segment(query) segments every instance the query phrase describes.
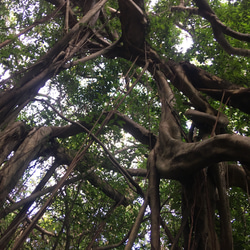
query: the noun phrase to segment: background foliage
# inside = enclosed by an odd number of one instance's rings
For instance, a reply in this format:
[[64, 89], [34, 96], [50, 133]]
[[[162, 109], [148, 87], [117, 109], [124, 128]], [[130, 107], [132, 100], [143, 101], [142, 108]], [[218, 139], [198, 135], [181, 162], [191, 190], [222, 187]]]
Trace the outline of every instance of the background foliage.
[[[121, 174], [114, 169], [104, 151], [97, 143], [93, 143], [84, 159], [71, 174], [70, 178], [76, 181], [61, 188], [42, 218], [25, 243], [25, 249], [86, 249], [94, 235], [98, 234], [95, 244], [101, 246], [113, 244], [122, 241], [133, 225], [143, 201], [141, 197], [130, 189]], [[113, 109], [120, 98], [126, 95], [126, 74], [130, 68], [129, 86], [133, 83], [141, 72], [141, 68], [124, 59], [116, 58], [111, 60], [102, 56], [94, 60], [67, 69], [50, 78], [37, 95], [20, 113], [17, 120], [24, 121], [28, 128], [46, 126], [63, 126], [70, 124], [59, 113], [71, 120], [93, 125], [102, 112], [107, 112]], [[179, 1], [159, 1], [154, 6], [146, 0], [146, 7], [148, 22], [146, 40], [158, 53], [162, 58], [166, 57], [177, 62], [189, 61], [217, 76], [243, 87], [249, 87], [250, 78], [249, 65], [249, 58], [228, 55], [214, 39], [210, 23], [201, 17], [182, 12], [171, 12], [171, 6], [177, 5]], [[54, 16], [51, 20], [38, 25], [18, 38], [14, 37], [17, 33], [54, 10], [54, 6], [48, 1], [39, 0], [11, 1], [6, 0], [0, 4], [0, 43], [8, 39], [13, 39], [12, 43], [0, 49], [1, 91], [14, 86], [19, 79], [18, 71], [24, 71], [30, 67], [58, 41], [65, 35], [63, 15]], [[49, 190], [38, 198], [28, 211], [28, 217], [32, 218], [49, 196], [50, 190], [62, 176], [67, 168], [67, 163], [58, 161], [47, 153], [32, 161], [17, 185], [8, 196], [3, 208], [8, 209], [13, 204], [21, 201], [30, 196], [34, 188], [42, 179], [50, 168], [57, 165], [53, 174], [42, 190]], [[117, 110], [157, 135], [160, 118], [160, 101], [153, 77], [147, 71]], [[105, 128], [99, 137], [123, 168], [146, 169], [148, 155], [150, 151], [147, 145], [142, 145], [122, 129], [114, 117]], [[229, 188], [229, 194], [235, 249], [247, 249], [249, 240], [249, 198], [247, 193], [238, 188]], [[181, 224], [182, 190], [180, 182], [162, 179], [160, 184], [161, 204], [161, 213], [172, 234], [176, 236]], [[250, 33], [250, 19], [249, 4], [247, 0], [240, 1], [209, 1], [213, 9], [224, 24], [242, 33]], [[249, 115], [227, 106], [223, 112], [230, 118], [229, 133], [249, 136]], [[119, 206], [89, 179], [83, 177], [93, 173], [116, 190], [127, 197], [130, 202], [129, 206]], [[87, 138], [85, 132], [68, 137], [55, 139], [57, 144], [71, 155], [75, 155]], [[150, 212], [148, 207], [133, 249], [150, 249]], [[173, 87], [176, 100], [175, 107], [184, 130], [187, 134], [191, 123], [184, 114], [189, 106], [189, 99]], [[2, 235], [22, 206], [15, 210], [1, 218], [0, 231]], [[121, 29], [118, 17], [112, 17], [108, 27], [121, 35]], [[144, 175], [135, 177], [142, 190], [146, 191], [147, 179]], [[236, 41], [235, 39], [229, 38], [232, 45], [249, 49], [249, 43]], [[164, 249], [171, 246], [167, 236], [162, 233], [161, 242]], [[205, 95], [213, 107], [218, 108], [220, 103]], [[108, 1], [108, 6], [118, 9], [117, 1]], [[187, 46], [187, 36], [193, 40], [189, 48], [181, 50], [181, 47]], [[28, 219], [15, 232], [16, 237], [22, 231]], [[82, 14], [76, 10], [78, 21]], [[12, 76], [11, 80], [6, 83], [5, 78]], [[97, 131], [99, 125], [95, 125], [93, 132]], [[86, 52], [79, 51], [79, 58]], [[125, 249], [123, 245], [114, 249]], [[9, 248], [14, 243], [10, 241]], [[58, 112], [53, 111], [52, 105]]]

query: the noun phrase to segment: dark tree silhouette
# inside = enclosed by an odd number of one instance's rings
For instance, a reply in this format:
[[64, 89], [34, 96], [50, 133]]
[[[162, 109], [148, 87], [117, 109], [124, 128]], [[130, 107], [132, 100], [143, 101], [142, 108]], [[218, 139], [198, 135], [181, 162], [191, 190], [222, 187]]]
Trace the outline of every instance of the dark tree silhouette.
[[[24, 245], [42, 249], [47, 244], [48, 249], [119, 249], [131, 249], [134, 244], [143, 247], [139, 237], [150, 236], [151, 249], [160, 249], [167, 246], [173, 249], [234, 249], [230, 198], [229, 191], [231, 187], [240, 187], [245, 195], [249, 189], [250, 140], [247, 133], [238, 133], [231, 114], [236, 112], [247, 121], [241, 125], [248, 129], [250, 91], [248, 87], [248, 74], [244, 68], [237, 69], [244, 85], [229, 77], [221, 78], [223, 74], [205, 65], [197, 66], [186, 60], [180, 59], [180, 54], [175, 58], [166, 52], [162, 53], [156, 42], [157, 31], [160, 39], [171, 34], [162, 34], [159, 25], [173, 28], [175, 32], [178, 26], [189, 32], [196, 45], [199, 41], [198, 36], [203, 28], [195, 30], [195, 25], [201, 27], [201, 20], [206, 22], [207, 28], [211, 33], [217, 56], [222, 55], [221, 64], [224, 60], [230, 65], [230, 58], [248, 63], [250, 35], [229, 27], [216, 13], [220, 6], [212, 1], [181, 1], [177, 6], [175, 1], [161, 1], [151, 12], [142, 0], [95, 1], [61, 0], [32, 1], [38, 6], [25, 15], [22, 26], [16, 26], [19, 33], [3, 39], [0, 45], [2, 53], [2, 68], [11, 72], [8, 79], [2, 78], [0, 98], [0, 150], [1, 167], [0, 172], [1, 232], [0, 249], [21, 249]], [[164, 212], [164, 197], [168, 197], [166, 183], [176, 187], [174, 196], [179, 195], [179, 209], [175, 209], [179, 229], [173, 230]], [[133, 147], [128, 141], [122, 147], [114, 143], [115, 133], [122, 140], [121, 130], [134, 137]], [[42, 177], [35, 183], [27, 185], [33, 165], [41, 166]], [[48, 90], [54, 83], [60, 96], [53, 102], [53, 93], [48, 96], [39, 92], [46, 84]], [[11, 49], [19, 47], [27, 62], [19, 65], [13, 58]], [[31, 44], [21, 37], [26, 35], [28, 40], [33, 31], [37, 40], [32, 51], [25, 51], [25, 47]], [[132, 163], [135, 158], [147, 159], [147, 169], [139, 164], [135, 167]], [[116, 66], [123, 71], [124, 79], [114, 74]], [[128, 215], [137, 200], [140, 206], [135, 213]], [[96, 84], [79, 86], [79, 78]], [[150, 121], [143, 120], [148, 111], [154, 126], [150, 127]], [[119, 225], [120, 234], [111, 232], [115, 225]], [[155, 20], [162, 15], [169, 24]], [[1, 8], [9, 18], [6, 3]], [[105, 83], [101, 83], [104, 74], [110, 74]], [[36, 113], [33, 105], [44, 107]], [[183, 118], [190, 120], [192, 124], [189, 128]], [[36, 47], [42, 40], [46, 48]], [[119, 214], [117, 210], [125, 224], [116, 221]], [[150, 221], [150, 228], [142, 225], [146, 221]], [[117, 88], [112, 95], [107, 93], [113, 88]], [[149, 109], [140, 114], [147, 103]], [[30, 193], [26, 190], [33, 185], [34, 189]], [[239, 6], [244, 6], [245, 1], [240, 1]], [[79, 89], [75, 86], [77, 75]], [[3, 58], [7, 52], [10, 57]], [[144, 94], [149, 100], [142, 99]]]

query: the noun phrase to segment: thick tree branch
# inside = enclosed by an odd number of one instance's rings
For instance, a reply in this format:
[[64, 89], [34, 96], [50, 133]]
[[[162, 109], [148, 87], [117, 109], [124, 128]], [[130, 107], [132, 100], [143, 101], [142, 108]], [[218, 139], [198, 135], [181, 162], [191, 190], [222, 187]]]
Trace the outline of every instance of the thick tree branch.
[[[0, 100], [0, 125], [7, 115], [8, 117], [11, 113], [15, 111], [16, 107], [22, 107], [23, 103], [26, 103], [27, 99], [29, 99], [35, 96], [40, 88], [44, 85], [46, 81], [54, 75], [58, 73], [62, 70], [61, 65], [71, 58], [69, 56], [74, 48], [70, 42], [74, 43], [75, 39], [79, 37], [79, 32], [84, 29], [84, 24], [88, 23], [97, 12], [103, 7], [107, 0], [102, 0], [90, 9], [70, 31], [60, 40], [59, 40], [51, 50], [39, 59], [37, 63], [32, 66], [22, 78], [18, 81], [18, 85], [2, 94]], [[88, 38], [84, 32], [79, 40], [83, 42]]]
[[[201, 94], [198, 90], [196, 90], [187, 76], [188, 76], [182, 67], [180, 63], [175, 63], [174, 61], [170, 60], [166, 62], [160, 58], [154, 50], [150, 48], [148, 48], [149, 52], [149, 55], [148, 55], [150, 59], [154, 60], [155, 64], [148, 68], [153, 76], [157, 76], [156, 73], [156, 68], [163, 72], [167, 79], [169, 79], [174, 86], [185, 94], [190, 100], [192, 104], [197, 110], [205, 112], [211, 114], [217, 115], [217, 111], [211, 107], [211, 106]], [[161, 79], [162, 77], [158, 78]], [[158, 79], [155, 80], [158, 81]]]
[[[179, 141], [181, 137], [180, 134], [180, 129], [177, 122], [175, 117], [172, 112], [172, 107], [175, 100], [173, 93], [164, 75], [161, 71], [157, 70], [155, 72], [155, 77], [157, 84], [158, 88], [158, 92], [160, 96], [162, 105], [162, 110], [161, 121], [160, 126], [162, 127], [161, 131], [165, 130], [164, 131], [164, 133], [168, 134], [171, 138], [179, 139]], [[161, 139], [161, 134], [160, 136], [160, 141]], [[165, 122], [163, 121], [167, 121], [167, 123]]]
[[147, 165], [149, 176], [149, 180], [148, 191], [149, 201], [151, 212], [151, 249], [160, 249], [160, 199], [159, 188], [160, 178], [155, 165], [155, 152], [156, 151], [152, 150], [149, 156], [148, 161], [148, 167]]
[[[9, 242], [10, 238], [14, 236], [13, 235], [15, 231], [19, 225], [24, 219], [28, 210], [32, 205], [34, 201], [34, 198], [32, 201], [32, 199], [26, 202], [25, 202], [23, 207], [21, 210], [13, 220], [7, 229], [2, 236], [0, 240], [0, 244], [2, 247]], [[36, 187], [32, 193], [31, 196], [36, 193], [40, 191], [45, 185], [52, 175], [57, 167], [59, 166], [59, 163], [58, 162], [54, 162], [54, 163], [49, 170], [45, 175], [38, 185]], [[3, 214], [4, 216], [12, 210], [18, 208], [17, 203], [16, 203], [11, 206], [11, 207], [4, 210], [0, 212], [1, 216]], [[18, 203], [19, 205], [21, 204], [19, 203]]]
[[222, 23], [213, 11], [206, 0], [195, 0], [197, 7], [198, 5], [198, 9], [196, 8], [190, 7], [186, 7], [182, 5], [177, 6], [173, 6], [171, 7], [171, 11], [186, 11], [191, 14], [199, 15], [205, 18], [205, 19], [209, 21], [212, 27], [214, 35], [217, 41], [228, 54], [232, 54], [237, 55], [250, 57], [250, 50], [241, 48], [238, 48], [232, 47], [225, 37], [224, 34], [234, 38], [238, 40], [243, 41], [250, 42], [250, 35], [238, 32], [231, 29]]
[[220, 22], [218, 18], [212, 10], [207, 1], [205, 0], [195, 0], [196, 5], [200, 8], [199, 9], [198, 13], [210, 22], [213, 29], [213, 32], [215, 37], [217, 41], [223, 48], [228, 54], [232, 54], [237, 55], [250, 57], [250, 50], [247, 49], [237, 48], [232, 47], [228, 41], [226, 39], [224, 35], [225, 34], [232, 36], [240, 40], [245, 40], [250, 41], [250, 35], [242, 34], [241, 34], [237, 32], [233, 32]]
[[[195, 110], [191, 110], [186, 111], [185, 114], [187, 117], [191, 119], [197, 128], [206, 128], [206, 130], [211, 131], [212, 131], [213, 127], [215, 129], [226, 128], [226, 127], [228, 124], [228, 120], [223, 116], [219, 113], [219, 116], [216, 117], [207, 113], [202, 112]], [[215, 125], [215, 128], [214, 127]]]
[[215, 23], [213, 24], [219, 26], [221, 30], [224, 34], [232, 37], [239, 40], [243, 41], [250, 42], [250, 35], [248, 34], [241, 33], [233, 30], [228, 27], [221, 22], [216, 15], [211, 15], [211, 22]]
[[87, 177], [87, 178], [92, 185], [98, 188], [106, 195], [118, 203], [119, 201], [122, 205], [127, 206], [130, 204], [130, 203], [125, 196], [111, 186], [107, 181], [103, 180], [97, 175], [94, 173], [90, 173]]
[[[156, 164], [157, 168], [160, 173], [162, 177], [167, 178], [181, 180], [185, 179], [199, 170], [213, 163], [217, 163], [223, 161], [241, 161], [246, 163], [250, 163], [250, 156], [248, 153], [250, 149], [250, 138], [242, 136], [236, 135], [231, 135], [226, 134], [222, 135], [217, 135], [212, 138], [200, 142], [194, 143], [183, 143], [176, 140], [165, 137], [161, 141], [156, 144], [157, 155]], [[163, 147], [166, 150], [162, 150]]]
[[150, 148], [151, 149], [153, 148], [156, 142], [157, 138], [153, 133], [145, 128], [139, 124], [135, 122], [127, 116], [123, 114], [118, 111], [116, 111], [113, 116], [112, 118], [115, 119], [115, 124], [117, 124], [117, 126], [122, 127], [125, 131], [129, 133], [137, 140], [143, 144], [148, 145]]
[[[187, 62], [181, 62], [180, 64], [187, 77], [191, 83], [196, 89], [201, 91], [209, 95], [217, 100], [222, 102], [234, 107], [239, 109], [244, 112], [250, 114], [250, 107], [249, 103], [250, 95], [250, 89], [238, 86], [237, 84], [233, 84], [207, 72], [206, 71], [191, 64]], [[224, 99], [222, 97], [224, 91]]]
[[218, 206], [220, 217], [221, 238], [221, 248], [226, 249], [233, 249], [233, 243], [231, 219], [229, 201], [226, 188], [227, 188], [226, 181], [226, 168], [225, 164], [221, 163], [214, 165], [214, 170], [217, 188], [219, 197]]
[[7, 158], [7, 157], [11, 152], [16, 150], [16, 149], [25, 138], [27, 135], [29, 131], [28, 130], [23, 122], [19, 121], [14, 123], [10, 126], [5, 129], [4, 131], [0, 132], [0, 153], [1, 151], [0, 158], [0, 166]]
[[[162, 60], [157, 54], [154, 50], [149, 47], [147, 49], [147, 54], [148, 58], [155, 62], [154, 64], [150, 64], [149, 69], [150, 72], [154, 77], [156, 68], [159, 68], [175, 87], [185, 94], [190, 100], [192, 102], [192, 106], [201, 111], [217, 116], [217, 110], [213, 109], [199, 91], [201, 91], [209, 95], [215, 99], [222, 102], [239, 109], [244, 112], [250, 114], [250, 107], [249, 103], [250, 95], [250, 89], [242, 87], [238, 85], [222, 79], [216, 76], [211, 74], [204, 70], [188, 62], [183, 62], [177, 63], [171, 60], [167, 61]], [[143, 57], [138, 58], [138, 65], [142, 65], [146, 62]], [[127, 58], [127, 54], [123, 54], [120, 56], [129, 60], [131, 58]], [[224, 99], [222, 99], [223, 93], [225, 90]]]
[[145, 24], [147, 23], [147, 19], [145, 18], [144, 11], [144, 1], [142, 0], [137, 0], [133, 1], [129, 0], [119, 0], [118, 3], [119, 3], [120, 11], [120, 17], [122, 29], [122, 37], [125, 47], [124, 45], [125, 50], [126, 50], [135, 54], [142, 53], [143, 51], [143, 47], [145, 39]]
[[[246, 172], [243, 167], [236, 164], [228, 164], [227, 172], [226, 174], [228, 177], [228, 185], [231, 187], [239, 187], [246, 192], [248, 192], [250, 189], [250, 177]], [[248, 169], [250, 169], [249, 166]]]
[[231, 46], [231, 45], [226, 39], [220, 28], [218, 28], [217, 23], [212, 23], [212, 21], [210, 21], [212, 26], [214, 35], [217, 41], [222, 47], [229, 55], [236, 55], [250, 57], [250, 50], [241, 48], [236, 48]]
[[[153, 148], [156, 142], [157, 138], [154, 134], [139, 124], [135, 122], [127, 116], [123, 114], [116, 110], [110, 119], [114, 119], [114, 123], [121, 128], [122, 128], [127, 132], [131, 134], [134, 138], [143, 144], [147, 145], [151, 148]], [[77, 134], [83, 131], [81, 127], [75, 124], [71, 124], [73, 125], [69, 125], [62, 127], [52, 127], [53, 132], [52, 133], [51, 137], [54, 138], [58, 137], [59, 138], [67, 138], [68, 136], [72, 136]], [[82, 121], [78, 123], [82, 125], [85, 127], [90, 130], [92, 128], [92, 124], [87, 123], [83, 121]], [[102, 114], [104, 116], [108, 113], [106, 112]]]
[[41, 128], [36, 128], [29, 132], [28, 136], [18, 148], [14, 154], [10, 159], [4, 166], [0, 171], [0, 202], [3, 202], [8, 193], [13, 189], [19, 179], [20, 178], [30, 162], [36, 157], [39, 152], [43, 148], [43, 144], [46, 142], [50, 135], [51, 131], [52, 131], [50, 127], [43, 127]]

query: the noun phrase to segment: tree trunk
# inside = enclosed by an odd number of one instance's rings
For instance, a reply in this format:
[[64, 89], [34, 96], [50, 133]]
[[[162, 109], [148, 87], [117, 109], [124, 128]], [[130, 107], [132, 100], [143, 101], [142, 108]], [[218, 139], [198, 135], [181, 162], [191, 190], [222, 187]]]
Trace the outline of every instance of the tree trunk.
[[182, 203], [183, 217], [185, 217], [185, 213], [188, 214], [188, 218], [186, 224], [184, 232], [185, 245], [185, 249], [202, 249], [217, 250], [221, 249], [216, 232], [215, 217], [216, 199], [215, 195], [216, 191], [216, 187], [214, 182], [212, 182], [207, 172], [206, 168], [195, 175], [190, 177], [183, 186], [183, 198]]

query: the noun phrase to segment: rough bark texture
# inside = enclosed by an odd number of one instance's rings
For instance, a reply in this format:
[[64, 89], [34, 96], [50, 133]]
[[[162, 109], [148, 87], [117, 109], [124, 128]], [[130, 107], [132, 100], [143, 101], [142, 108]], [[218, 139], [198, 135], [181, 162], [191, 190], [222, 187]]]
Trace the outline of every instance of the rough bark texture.
[[42, 128], [34, 129], [30, 131], [27, 137], [15, 152], [11, 158], [3, 167], [0, 172], [0, 204], [4, 204], [3, 203], [5, 199], [8, 194], [15, 186], [32, 160], [34, 160], [39, 154], [43, 148], [44, 144], [49, 143], [47, 140], [51, 132], [51, 128], [47, 127]]
[[[249, 172], [250, 160], [250, 137], [224, 133], [229, 122], [226, 116], [219, 111], [214, 109], [204, 97], [202, 92], [221, 102], [250, 114], [249, 96], [250, 90], [219, 78], [187, 62], [176, 63], [171, 60], [163, 60], [145, 41], [147, 20], [143, 0], [118, 0], [122, 34], [118, 41], [112, 40], [116, 35], [104, 36], [101, 40], [99, 35], [89, 28], [95, 25], [102, 12], [107, 0], [95, 1], [74, 1], [72, 7], [78, 6], [84, 13], [78, 22], [72, 9], [68, 10], [69, 20], [69, 30], [60, 41], [35, 63], [17, 77], [9, 80], [14, 87], [5, 91], [0, 94], [0, 200], [1, 208], [5, 203], [9, 194], [15, 187], [30, 163], [41, 156], [47, 155], [55, 157], [57, 163], [70, 166], [74, 163], [71, 171], [84, 169], [88, 172], [63, 182], [61, 186], [41, 190], [49, 178], [48, 175], [37, 187], [30, 197], [15, 203], [11, 206], [2, 210], [0, 214], [2, 218], [24, 205], [6, 231], [2, 233], [1, 246], [6, 247], [15, 236], [15, 230], [23, 221], [35, 199], [44, 193], [56, 193], [56, 189], [79, 180], [87, 180], [119, 205], [127, 206], [132, 202], [127, 196], [119, 192], [97, 174], [90, 172], [91, 168], [84, 164], [83, 153], [74, 153], [74, 158], [61, 149], [55, 141], [59, 138], [63, 138], [82, 133], [88, 134], [98, 145], [102, 143], [89, 131], [95, 123], [77, 122], [62, 127], [50, 126], [31, 128], [20, 122], [15, 122], [17, 115], [35, 96], [48, 79], [75, 64], [85, 62], [103, 54], [108, 58], [121, 57], [134, 62], [139, 66], [148, 66], [147, 70], [154, 78], [161, 104], [161, 116], [158, 136], [115, 109], [112, 113], [104, 113], [99, 120], [99, 124], [108, 117], [114, 119], [115, 124], [129, 133], [140, 143], [146, 145], [151, 150], [148, 160], [148, 172], [144, 169], [127, 169], [122, 167], [110, 153], [104, 150], [110, 161], [107, 165], [104, 159], [101, 166], [106, 169], [121, 173], [135, 192], [145, 199], [130, 235], [127, 250], [131, 247], [137, 235], [149, 199], [151, 214], [151, 249], [160, 249], [160, 224], [165, 224], [161, 222], [160, 212], [161, 198], [159, 192], [160, 178], [177, 180], [183, 185], [183, 222], [180, 234], [184, 233], [184, 249], [232, 249], [233, 245], [229, 203], [227, 197], [227, 186], [237, 186], [247, 191], [250, 186], [250, 177], [241, 165], [231, 164], [226, 169], [221, 162], [228, 161], [240, 162]], [[186, 114], [200, 132], [200, 140], [188, 139], [182, 131], [178, 116], [174, 111], [175, 98], [170, 83], [190, 99], [192, 109], [187, 110]], [[214, 18], [214, 13], [206, 1], [195, 1], [199, 10], [193, 12], [204, 17], [211, 23], [215, 37], [220, 44], [229, 53], [249, 56], [249, 50], [239, 50], [228, 46], [224, 36], [228, 31], [222, 26], [216, 26], [218, 20]], [[215, 230], [216, 191], [218, 192], [221, 234], [219, 239]], [[131, 176], [143, 176], [149, 179], [147, 196]], [[67, 216], [65, 216], [65, 225], [67, 236], [66, 250], [70, 245], [69, 204], [67, 204]], [[19, 249], [25, 240], [26, 235], [21, 231], [14, 248]], [[60, 7], [65, 15], [64, 1], [50, 1], [55, 7]], [[71, 59], [79, 55], [79, 50], [84, 51], [84, 56], [71, 63]], [[228, 32], [241, 39], [249, 41], [250, 37]], [[29, 227], [30, 232], [36, 225]], [[224, 180], [226, 175], [229, 183]], [[176, 243], [173, 237], [172, 242]]]

